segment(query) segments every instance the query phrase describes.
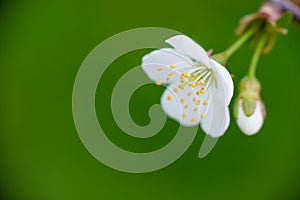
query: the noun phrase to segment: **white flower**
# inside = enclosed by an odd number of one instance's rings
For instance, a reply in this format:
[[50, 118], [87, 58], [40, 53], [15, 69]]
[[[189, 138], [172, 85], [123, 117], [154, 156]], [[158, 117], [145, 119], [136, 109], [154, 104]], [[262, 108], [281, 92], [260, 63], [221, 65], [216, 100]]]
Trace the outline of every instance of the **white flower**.
[[242, 132], [243, 132], [247, 135], [253, 135], [257, 133], [261, 128], [263, 124], [266, 113], [265, 105], [264, 104], [260, 97], [261, 86], [259, 81], [255, 78], [248, 77], [244, 77], [239, 84], [239, 95], [234, 105], [234, 114], [237, 123]]
[[253, 112], [254, 113], [249, 116], [248, 117], [245, 113], [242, 105], [243, 99], [239, 99], [238, 102], [238, 110], [237, 119], [236, 121], [240, 129], [247, 135], [253, 135], [257, 133], [261, 128], [263, 124], [265, 115], [265, 109], [264, 104], [260, 101], [262, 100], [256, 100], [255, 105], [255, 107]]
[[161, 97], [161, 105], [166, 114], [180, 123], [185, 126], [192, 126], [200, 123], [203, 130], [209, 135], [213, 137], [217, 137], [222, 136], [229, 126], [230, 119], [228, 107], [233, 94], [233, 84], [232, 79], [228, 71], [221, 65], [209, 57], [204, 49], [187, 36], [181, 35], [177, 35], [165, 41], [174, 48], [165, 48], [154, 51], [143, 57], [142, 62], [142, 68], [146, 73], [157, 85], [164, 84], [169, 84], [167, 89]]

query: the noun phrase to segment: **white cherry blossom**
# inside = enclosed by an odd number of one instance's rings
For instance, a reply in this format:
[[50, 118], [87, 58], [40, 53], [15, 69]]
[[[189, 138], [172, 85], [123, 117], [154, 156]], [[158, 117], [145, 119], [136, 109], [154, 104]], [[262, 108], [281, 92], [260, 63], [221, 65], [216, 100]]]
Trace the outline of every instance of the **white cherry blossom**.
[[183, 35], [177, 35], [165, 41], [174, 48], [163, 48], [152, 52], [144, 56], [142, 60], [142, 67], [149, 78], [156, 82], [157, 85], [166, 84], [168, 86], [161, 98], [161, 105], [165, 113], [171, 118], [177, 121], [184, 126], [193, 126], [200, 123], [204, 132], [213, 137], [217, 137], [222, 136], [229, 126], [230, 119], [228, 107], [233, 94], [233, 84], [232, 79], [228, 71], [224, 67], [214, 60], [209, 57], [207, 53], [203, 48], [188, 37]]

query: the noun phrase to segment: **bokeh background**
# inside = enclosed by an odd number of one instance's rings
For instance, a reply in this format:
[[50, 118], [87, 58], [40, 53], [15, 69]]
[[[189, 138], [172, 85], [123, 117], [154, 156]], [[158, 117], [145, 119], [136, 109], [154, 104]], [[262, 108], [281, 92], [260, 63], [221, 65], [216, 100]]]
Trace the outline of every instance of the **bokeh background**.
[[[267, 116], [263, 129], [256, 135], [250, 138], [242, 134], [233, 120], [227, 132], [220, 140], [212, 152], [203, 160], [198, 159], [198, 151], [205, 135], [200, 129], [194, 142], [181, 158], [166, 168], [148, 174], [130, 174], [116, 171], [105, 166], [92, 157], [81, 143], [74, 126], [72, 115], [72, 87], [78, 69], [89, 52], [102, 41], [111, 36], [125, 30], [138, 27], [153, 26], [169, 28], [182, 32], [201, 43], [206, 49], [213, 48], [217, 51], [224, 50], [234, 39], [234, 30], [239, 19], [244, 15], [255, 11], [262, 2], [261, 0], [244, 1], [236, 0], [200, 0], [170, 1], [153, 0], [147, 1], [129, 0], [125, 1], [67, 0], [21, 1], [8, 0], [0, 2], [0, 82], [1, 94], [0, 153], [1, 157], [0, 174], [0, 196], [6, 200], [28, 200], [137, 199], [170, 199], [241, 200], [300, 200], [300, 138], [299, 115], [300, 111], [299, 74], [300, 30], [299, 26], [290, 26], [288, 36], [281, 37], [272, 52], [262, 58], [259, 64], [258, 76], [263, 86], [262, 97], [267, 107]], [[125, 149], [137, 152], [146, 152], [162, 147], [173, 138], [179, 124], [169, 119], [164, 129], [157, 136], [145, 140], [132, 138], [123, 133], [115, 124], [109, 107], [112, 89], [117, 80], [127, 71], [140, 63], [140, 57], [152, 50], [147, 49], [132, 52], [121, 57], [112, 64], [99, 83], [96, 104], [98, 115], [102, 118], [100, 122], [110, 139], [115, 143]], [[163, 89], [150, 84], [136, 91], [131, 100], [130, 109], [133, 118], [139, 126], [149, 123], [147, 112], [151, 105], [158, 102]], [[234, 80], [236, 85], [246, 72], [251, 55], [248, 47], [244, 47], [228, 62], [228, 67], [235, 76]]]

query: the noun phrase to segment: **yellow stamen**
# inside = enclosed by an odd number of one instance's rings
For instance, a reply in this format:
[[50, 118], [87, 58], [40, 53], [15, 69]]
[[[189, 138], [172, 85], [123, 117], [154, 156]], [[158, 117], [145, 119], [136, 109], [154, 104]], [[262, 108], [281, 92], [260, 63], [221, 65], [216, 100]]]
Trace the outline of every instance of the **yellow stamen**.
[[197, 101], [196, 100], [196, 98], [193, 98], [193, 102]]
[[183, 119], [184, 118], [186, 117], [186, 114], [183, 114], [181, 115]]
[[196, 121], [195, 117], [194, 119], [193, 117], [191, 120], [192, 123], [195, 123]]
[[170, 101], [171, 100], [171, 96], [167, 96], [167, 100]]
[[164, 69], [162, 68], [157, 68], [157, 71], [162, 71]]
[[180, 99], [180, 102], [183, 103], [184, 101], [184, 99]]
[[188, 94], [187, 92], [187, 96], [190, 96], [191, 95], [190, 91]]
[[169, 81], [171, 79], [168, 77], [167, 76], [166, 81]]
[[185, 105], [184, 108], [187, 109], [188, 107], [188, 105]]
[[202, 101], [198, 100], [196, 102], [197, 105], [200, 105], [200, 102]]
[[194, 111], [195, 112], [199, 109], [197, 107], [193, 109]]
[[198, 83], [197, 82], [192, 84], [191, 85], [192, 89], [193, 88], [198, 86]]
[[179, 91], [177, 90], [179, 89], [175, 88], [172, 90], [176, 93]]
[[170, 65], [170, 68], [174, 69], [176, 67], [174, 65]]
[[203, 104], [206, 105], [208, 104], [208, 100], [204, 100]]
[[183, 84], [179, 84], [178, 87], [179, 88], [183, 90], [184, 90], [185, 85]]
[[191, 75], [188, 73], [183, 73], [182, 72], [181, 77], [187, 78]]
[[158, 80], [154, 83], [158, 86], [161, 85], [161, 81]]
[[174, 72], [170, 72], [169, 75], [169, 76], [173, 76], [174, 74]]
[[205, 117], [203, 112], [200, 116], [202, 120], [204, 117]]
[[205, 83], [201, 78], [200, 83], [201, 85], [205, 85]]

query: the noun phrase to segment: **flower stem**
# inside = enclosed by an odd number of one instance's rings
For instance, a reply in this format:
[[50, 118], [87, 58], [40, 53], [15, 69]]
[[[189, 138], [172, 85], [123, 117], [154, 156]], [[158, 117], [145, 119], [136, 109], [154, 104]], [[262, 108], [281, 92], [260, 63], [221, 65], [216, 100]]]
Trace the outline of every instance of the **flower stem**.
[[212, 55], [212, 58], [216, 61], [224, 66], [225, 66], [227, 62], [231, 55], [239, 49], [243, 44], [249, 40], [249, 38], [253, 36], [259, 29], [261, 25], [261, 23], [257, 22], [257, 23], [253, 25], [246, 31], [231, 45], [224, 51], [223, 52]]
[[258, 30], [261, 24], [259, 23], [250, 28], [245, 32], [231, 45], [224, 51], [228, 58], [236, 51]]
[[259, 59], [262, 53], [262, 52], [267, 40], [267, 38], [266, 34], [263, 34], [259, 39], [258, 43], [256, 47], [252, 58], [251, 61], [249, 68], [248, 75], [249, 78], [255, 78], [256, 70]]

